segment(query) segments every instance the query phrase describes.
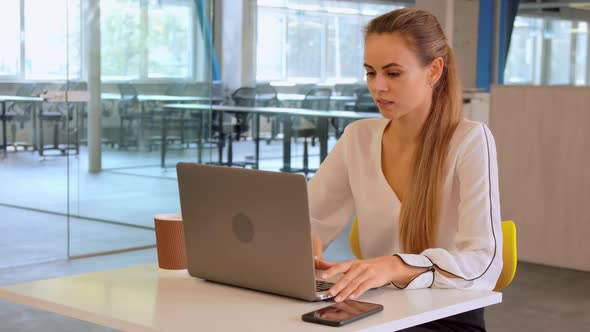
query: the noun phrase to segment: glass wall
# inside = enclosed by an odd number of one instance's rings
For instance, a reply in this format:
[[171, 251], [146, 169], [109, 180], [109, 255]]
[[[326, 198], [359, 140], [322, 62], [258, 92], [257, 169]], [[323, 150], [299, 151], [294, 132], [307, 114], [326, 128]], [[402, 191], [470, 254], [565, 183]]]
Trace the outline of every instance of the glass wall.
[[[212, 149], [201, 149], [210, 124], [210, 109], [195, 111], [167, 108], [168, 104], [191, 104], [210, 105], [212, 94], [212, 45], [207, 45], [207, 33], [211, 33], [212, 13], [211, 3], [191, 0], [101, 0], [99, 10], [100, 19], [96, 23], [96, 34], [88, 33], [86, 42], [100, 48], [100, 73], [94, 68], [88, 68], [89, 85], [94, 71], [101, 79], [96, 81], [101, 90], [99, 126], [88, 121], [82, 135], [88, 148], [88, 158], [82, 156], [70, 158], [70, 206], [72, 214], [94, 222], [70, 222], [70, 255], [74, 257], [98, 253], [148, 247], [155, 245], [153, 216], [162, 213], [180, 213], [175, 165], [179, 161], [204, 162], [209, 161]], [[91, 156], [91, 148], [100, 149], [100, 171], [95, 170]], [[100, 129], [101, 135], [88, 135], [93, 125]], [[86, 10], [86, 18], [90, 21], [96, 12]]]
[[588, 63], [588, 25], [590, 20], [572, 19], [545, 17], [526, 15], [528, 16], [517, 16], [515, 21], [505, 74], [505, 84], [546, 85], [576, 85], [583, 86], [590, 85]]
[[[209, 162], [213, 150], [210, 135], [212, 95], [223, 90], [218, 81], [213, 84], [212, 2], [188, 0], [51, 0], [8, 0], [0, 2], [0, 26], [2, 30], [0, 56], [0, 102], [3, 106], [0, 147], [0, 230], [4, 235], [0, 243], [0, 267], [31, 264], [42, 261], [107, 253], [155, 246], [153, 216], [159, 213], [180, 213], [174, 164], [179, 161]], [[169, 108], [164, 105], [182, 103], [204, 106], [193, 111]]]

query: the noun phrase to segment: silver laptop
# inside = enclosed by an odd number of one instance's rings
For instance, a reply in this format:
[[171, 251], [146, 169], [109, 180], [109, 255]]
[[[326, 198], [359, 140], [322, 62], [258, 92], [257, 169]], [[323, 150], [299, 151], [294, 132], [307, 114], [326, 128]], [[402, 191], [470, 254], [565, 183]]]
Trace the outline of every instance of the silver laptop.
[[306, 179], [303, 175], [213, 166], [182, 162], [177, 164], [177, 170], [181, 207], [187, 251], [188, 271], [191, 276], [212, 281], [286, 296], [311, 301], [323, 300], [331, 297], [327, 293], [332, 283], [317, 281], [314, 267]]

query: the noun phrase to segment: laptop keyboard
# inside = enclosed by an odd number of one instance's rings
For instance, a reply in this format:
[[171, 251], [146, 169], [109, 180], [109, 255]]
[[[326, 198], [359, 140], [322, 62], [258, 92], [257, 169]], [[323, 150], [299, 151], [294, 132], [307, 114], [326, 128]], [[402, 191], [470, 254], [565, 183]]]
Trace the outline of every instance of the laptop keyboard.
[[316, 280], [316, 290], [317, 292], [321, 292], [329, 290], [334, 284], [334, 283], [322, 281], [320, 280]]

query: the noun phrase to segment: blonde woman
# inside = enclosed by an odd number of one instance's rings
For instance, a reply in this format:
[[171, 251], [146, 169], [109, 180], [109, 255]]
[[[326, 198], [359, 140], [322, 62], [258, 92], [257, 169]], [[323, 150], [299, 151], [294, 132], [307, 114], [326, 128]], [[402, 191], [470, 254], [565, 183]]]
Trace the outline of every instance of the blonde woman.
[[[322, 270], [325, 280], [341, 272], [344, 277], [329, 290], [337, 302], [357, 298], [369, 289], [389, 284], [400, 289], [435, 288], [453, 288], [475, 290], [492, 290], [502, 269], [502, 245], [496, 152], [493, 136], [486, 125], [463, 119], [461, 87], [453, 53], [439, 23], [433, 15], [425, 11], [413, 9], [401, 9], [383, 15], [372, 20], [366, 28], [364, 58], [368, 87], [384, 118], [356, 121], [348, 127], [309, 184], [309, 198], [316, 267]], [[346, 226], [354, 214], [358, 217], [360, 247], [363, 259], [337, 263], [324, 261], [322, 252]], [[414, 331], [485, 331], [483, 308], [410, 329]]]

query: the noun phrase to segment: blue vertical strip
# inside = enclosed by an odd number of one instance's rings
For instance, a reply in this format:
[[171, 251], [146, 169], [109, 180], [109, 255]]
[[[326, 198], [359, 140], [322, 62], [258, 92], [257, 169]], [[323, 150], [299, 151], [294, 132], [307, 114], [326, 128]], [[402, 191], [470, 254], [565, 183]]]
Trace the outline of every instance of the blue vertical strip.
[[493, 65], [492, 60], [494, 36], [494, 0], [479, 0], [478, 36], [476, 84], [477, 88], [489, 92], [491, 81], [492, 83]]
[[203, 32], [206, 44], [207, 50], [206, 54], [211, 57], [213, 69], [213, 80], [217, 81], [221, 79], [221, 74], [220, 76], [218, 61], [215, 48], [213, 44], [213, 39], [211, 25], [209, 20], [207, 8], [205, 0], [195, 0], [195, 5], [197, 12], [197, 18], [199, 22], [201, 29]]

